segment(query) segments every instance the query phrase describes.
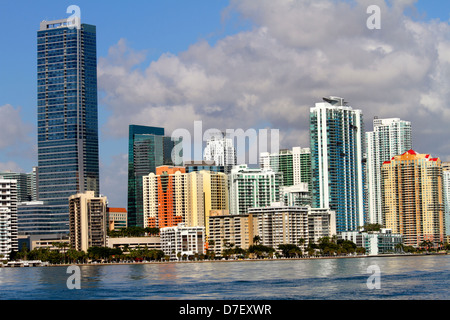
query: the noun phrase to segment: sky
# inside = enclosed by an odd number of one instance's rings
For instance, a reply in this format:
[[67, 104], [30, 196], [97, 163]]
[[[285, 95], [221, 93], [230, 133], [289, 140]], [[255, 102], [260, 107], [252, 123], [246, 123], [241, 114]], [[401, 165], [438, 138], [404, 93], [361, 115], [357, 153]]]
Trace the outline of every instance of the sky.
[[[0, 0], [0, 170], [28, 172], [37, 164], [36, 119], [36, 33], [41, 21], [68, 18], [67, 7], [75, 4], [81, 9], [81, 22], [96, 25], [97, 35], [101, 193], [107, 196], [111, 206], [126, 207], [128, 130], [130, 124], [164, 127], [167, 135], [182, 127], [193, 133], [194, 121], [202, 121], [202, 129], [279, 129], [281, 148], [297, 146], [309, 147], [309, 108], [326, 96], [343, 96], [352, 107], [363, 111], [366, 131], [372, 131], [372, 117], [396, 117], [413, 122], [413, 148], [420, 153], [428, 153], [450, 162], [450, 110], [447, 105], [450, 97], [450, 1], [430, 0], [341, 0], [154, 0], [130, 1]], [[371, 17], [366, 8], [376, 4], [380, 9], [380, 29], [368, 29], [367, 20]]]

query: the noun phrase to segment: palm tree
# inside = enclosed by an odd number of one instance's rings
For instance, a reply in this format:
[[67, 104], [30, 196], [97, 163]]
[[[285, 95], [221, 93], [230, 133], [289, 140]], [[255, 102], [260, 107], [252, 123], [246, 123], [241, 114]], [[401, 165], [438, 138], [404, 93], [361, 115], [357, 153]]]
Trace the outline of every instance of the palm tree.
[[261, 237], [259, 235], [255, 235], [253, 239], [253, 244], [256, 245], [260, 244], [261, 240]]

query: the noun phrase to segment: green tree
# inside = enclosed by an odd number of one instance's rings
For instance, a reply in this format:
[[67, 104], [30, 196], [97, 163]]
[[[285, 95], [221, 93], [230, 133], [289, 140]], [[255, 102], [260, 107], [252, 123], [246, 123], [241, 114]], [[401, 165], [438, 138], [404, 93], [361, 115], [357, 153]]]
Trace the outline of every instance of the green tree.
[[279, 246], [278, 244], [278, 248], [281, 252], [283, 256], [287, 258], [298, 257], [302, 255], [302, 252], [300, 248], [294, 244], [280, 244]]
[[260, 244], [262, 240], [260, 236], [259, 235], [255, 235], [253, 239], [253, 245], [258, 245]]

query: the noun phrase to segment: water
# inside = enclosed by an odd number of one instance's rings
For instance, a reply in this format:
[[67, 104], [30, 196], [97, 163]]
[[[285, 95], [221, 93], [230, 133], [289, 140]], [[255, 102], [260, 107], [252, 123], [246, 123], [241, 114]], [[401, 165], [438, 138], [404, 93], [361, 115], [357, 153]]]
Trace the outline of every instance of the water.
[[[379, 257], [348, 259], [327, 259], [219, 262], [112, 265], [81, 266], [81, 289], [68, 290], [67, 279], [71, 276], [66, 267], [0, 268], [0, 299], [5, 300], [145, 300], [254, 300], [380, 300], [446, 300], [450, 298], [449, 288], [450, 280], [450, 256], [406, 256], [402, 257]], [[380, 289], [369, 289], [367, 285], [368, 278], [373, 274], [367, 271], [370, 265], [377, 265], [381, 271]]]

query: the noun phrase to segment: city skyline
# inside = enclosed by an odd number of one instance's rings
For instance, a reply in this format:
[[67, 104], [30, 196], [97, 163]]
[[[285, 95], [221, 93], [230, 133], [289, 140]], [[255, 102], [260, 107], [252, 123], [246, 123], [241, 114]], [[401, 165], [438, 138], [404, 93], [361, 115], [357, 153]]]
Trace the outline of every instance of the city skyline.
[[[280, 128], [282, 149], [297, 146], [308, 147], [309, 134], [307, 110], [323, 96], [336, 95], [346, 97], [352, 105], [362, 109], [367, 123], [375, 116], [382, 118], [398, 117], [412, 122], [414, 147], [418, 152], [431, 153], [448, 162], [450, 153], [443, 139], [437, 140], [446, 134], [445, 81], [448, 64], [446, 53], [450, 45], [445, 39], [445, 34], [450, 34], [445, 6], [450, 5], [431, 1], [416, 2], [417, 13], [406, 7], [407, 2], [389, 7], [382, 1], [372, 1], [383, 9], [381, 30], [368, 30], [365, 24], [367, 17], [363, 0], [352, 6], [343, 1], [331, 4], [328, 11], [307, 1], [297, 1], [294, 7], [280, 0], [274, 8], [269, 1], [257, 2], [262, 5], [256, 11], [255, 2], [242, 0], [192, 4], [170, 1], [166, 4], [139, 2], [143, 10], [124, 8], [119, 4], [79, 2], [81, 21], [98, 27], [99, 89], [99, 111], [102, 193], [108, 196], [112, 206], [126, 207], [127, 151], [127, 129], [130, 124], [165, 127], [168, 135], [176, 128], [190, 128], [195, 120], [203, 120], [205, 128]], [[70, 16], [66, 12], [69, 2], [29, 3], [20, 7], [6, 0], [0, 21], [5, 26], [21, 18], [21, 26], [2, 35], [4, 43], [8, 44], [1, 53], [2, 87], [0, 94], [0, 114], [3, 131], [0, 147], [0, 169], [27, 172], [37, 165], [36, 72], [35, 35], [41, 21], [61, 19]], [[328, 35], [320, 34], [316, 41], [307, 35], [312, 32], [300, 21], [304, 10], [312, 17], [322, 15], [325, 20], [335, 14], [346, 12], [348, 22], [336, 22], [337, 39], [327, 48], [319, 43], [334, 35], [327, 23], [318, 32], [331, 31]], [[414, 40], [414, 33], [428, 35], [425, 45]], [[329, 76], [337, 72], [342, 75], [331, 81]], [[106, 22], [115, 15], [120, 18], [115, 22]], [[177, 26], [183, 26], [183, 31], [177, 37]], [[289, 23], [279, 23], [283, 14]], [[439, 18], [444, 22], [440, 25], [431, 18]], [[350, 57], [361, 57], [350, 63]], [[399, 17], [404, 24], [395, 24]], [[230, 62], [224, 70], [224, 61]], [[428, 17], [420, 16], [427, 11]], [[188, 13], [193, 14], [187, 22]], [[396, 33], [389, 34], [395, 27]]]

